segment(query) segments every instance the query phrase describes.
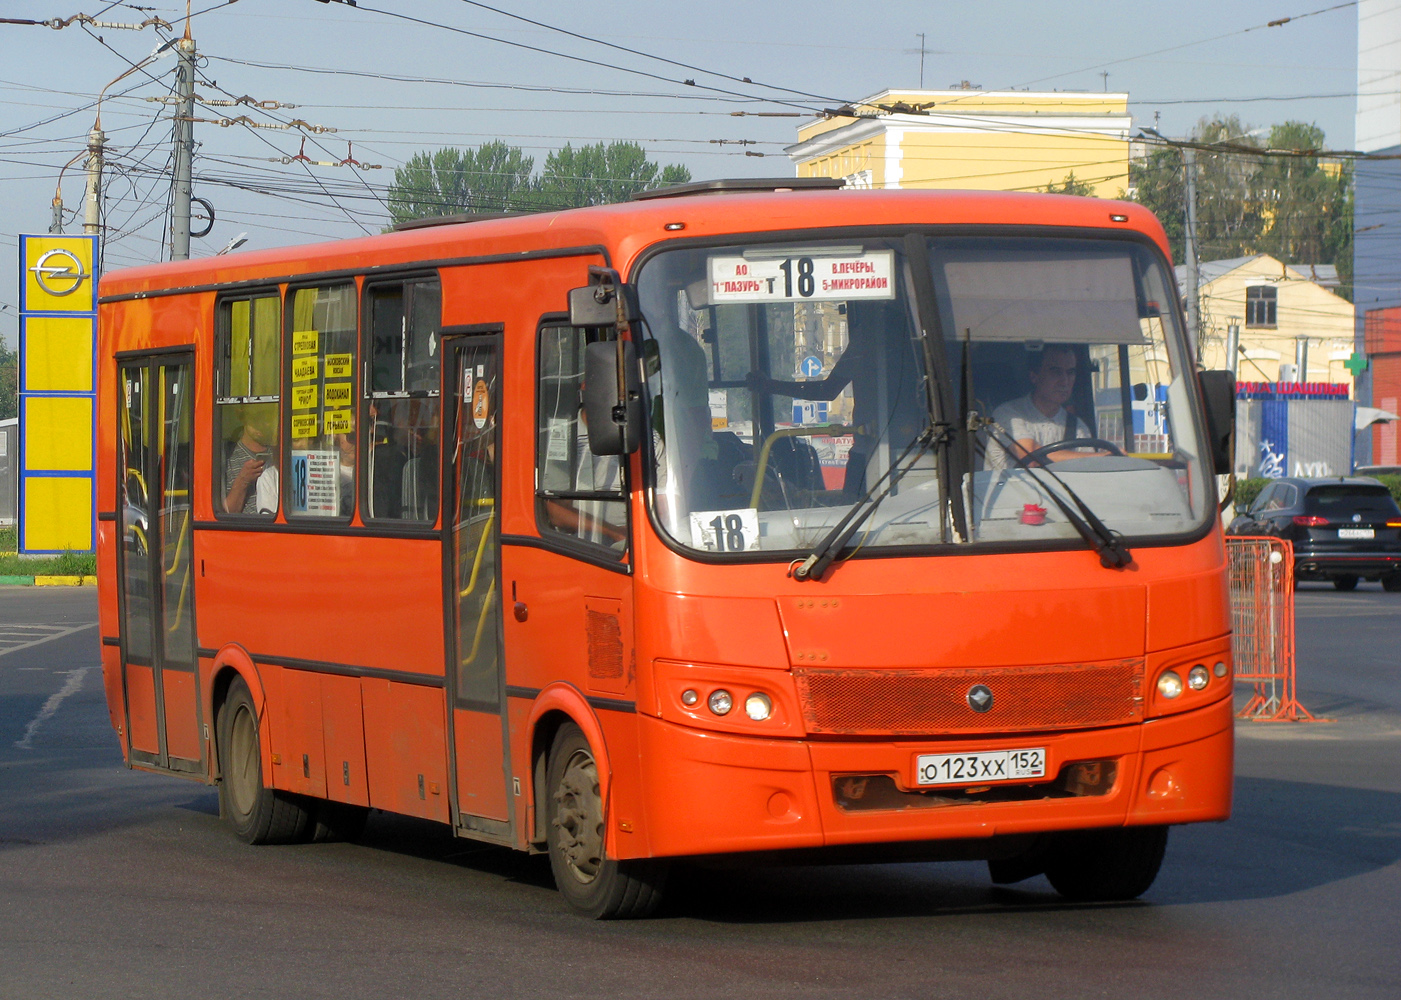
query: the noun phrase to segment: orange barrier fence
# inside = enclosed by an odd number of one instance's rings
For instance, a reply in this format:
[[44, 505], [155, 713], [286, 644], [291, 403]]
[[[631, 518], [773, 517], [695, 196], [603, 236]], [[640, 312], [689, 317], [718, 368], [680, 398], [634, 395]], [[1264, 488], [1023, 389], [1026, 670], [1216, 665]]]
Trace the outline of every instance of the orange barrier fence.
[[1253, 691], [1247, 703], [1236, 713], [1238, 717], [1258, 721], [1316, 721], [1297, 699], [1296, 683], [1293, 550], [1290, 541], [1268, 537], [1227, 537], [1227, 548], [1233, 631], [1232, 643], [1235, 681], [1253, 684]]

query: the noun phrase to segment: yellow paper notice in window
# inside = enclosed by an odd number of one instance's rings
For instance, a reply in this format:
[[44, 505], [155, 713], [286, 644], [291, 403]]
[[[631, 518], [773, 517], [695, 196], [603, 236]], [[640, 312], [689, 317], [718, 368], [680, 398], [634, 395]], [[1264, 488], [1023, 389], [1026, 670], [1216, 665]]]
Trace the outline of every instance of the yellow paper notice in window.
[[316, 378], [318, 370], [319, 359], [314, 356], [308, 357], [294, 358], [292, 365], [292, 381], [297, 382], [309, 381]]
[[330, 408], [339, 408], [351, 406], [352, 384], [348, 382], [329, 382], [325, 382], [325, 407]]
[[294, 414], [291, 418], [291, 436], [296, 439], [317, 437], [318, 431], [318, 418], [316, 413], [306, 415]]
[[353, 415], [351, 409], [343, 410], [327, 410], [324, 415], [324, 433], [329, 434], [345, 434], [352, 433], [354, 429]]
[[294, 331], [292, 335], [294, 355], [316, 354], [318, 350], [319, 335], [317, 330], [305, 330], [303, 331]]
[[301, 410], [315, 408], [317, 404], [317, 388], [314, 384], [307, 386], [295, 386], [292, 393], [293, 401], [293, 409]]
[[326, 378], [351, 378], [352, 354], [328, 354], [325, 358], [325, 370]]

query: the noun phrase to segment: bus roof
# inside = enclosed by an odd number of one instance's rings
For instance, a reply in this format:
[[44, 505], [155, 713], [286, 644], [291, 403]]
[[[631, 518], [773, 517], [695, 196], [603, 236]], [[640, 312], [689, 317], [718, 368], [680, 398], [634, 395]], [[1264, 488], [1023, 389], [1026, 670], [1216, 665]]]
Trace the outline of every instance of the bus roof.
[[505, 258], [533, 251], [600, 246], [624, 275], [641, 250], [661, 240], [849, 226], [930, 225], [1051, 226], [1137, 231], [1149, 236], [1169, 255], [1167, 237], [1154, 215], [1137, 203], [1060, 195], [974, 191], [795, 190], [772, 192], [709, 192], [555, 212], [536, 213], [417, 228], [362, 237], [115, 270], [101, 277], [100, 296], [127, 298], [153, 292], [201, 288], [236, 282], [271, 281], [336, 271], [359, 272], [414, 263], [448, 262], [479, 257]]

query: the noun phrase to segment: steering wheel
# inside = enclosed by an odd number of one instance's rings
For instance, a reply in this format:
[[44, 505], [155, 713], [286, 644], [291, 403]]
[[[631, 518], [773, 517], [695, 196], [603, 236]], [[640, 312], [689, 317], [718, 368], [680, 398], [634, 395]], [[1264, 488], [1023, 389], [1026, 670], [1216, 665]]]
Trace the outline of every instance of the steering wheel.
[[1113, 455], [1122, 457], [1126, 455], [1118, 445], [1105, 439], [1094, 437], [1064, 439], [1038, 448], [1018, 459], [1018, 464], [1023, 467], [1033, 463], [1042, 464], [1050, 453], [1070, 448], [1093, 447], [1108, 451]]

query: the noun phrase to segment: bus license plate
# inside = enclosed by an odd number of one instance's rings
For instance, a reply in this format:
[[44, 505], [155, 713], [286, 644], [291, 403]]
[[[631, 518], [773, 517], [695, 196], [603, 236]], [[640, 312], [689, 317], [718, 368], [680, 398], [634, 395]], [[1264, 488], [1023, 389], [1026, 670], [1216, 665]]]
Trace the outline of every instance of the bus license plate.
[[1370, 528], [1339, 528], [1337, 532], [1339, 539], [1373, 539], [1375, 535], [1374, 529]]
[[919, 755], [916, 759], [916, 783], [921, 786], [959, 784], [973, 784], [998, 781], [1021, 780], [1044, 777], [1046, 766], [1046, 748], [1021, 749], [953, 754], [935, 754]]

